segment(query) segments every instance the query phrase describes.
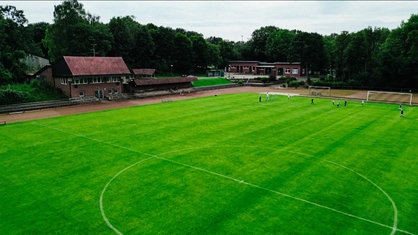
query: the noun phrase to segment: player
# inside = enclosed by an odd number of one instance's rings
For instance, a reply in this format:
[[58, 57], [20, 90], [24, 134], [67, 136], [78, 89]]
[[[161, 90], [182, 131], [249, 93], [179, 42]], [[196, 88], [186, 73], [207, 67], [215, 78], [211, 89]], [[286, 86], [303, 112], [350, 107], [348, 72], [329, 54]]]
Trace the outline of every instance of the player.
[[261, 102], [262, 96], [263, 95], [259, 94], [259, 102]]
[[402, 108], [400, 111], [400, 117], [404, 117], [404, 110]]
[[335, 100], [332, 100], [332, 105], [335, 105]]
[[347, 107], [347, 101], [345, 99], [344, 103], [344, 107]]
[[314, 99], [312, 97], [311, 102], [311, 104], [314, 104]]
[[270, 100], [269, 99], [269, 94], [270, 93], [266, 92], [266, 101]]
[[364, 106], [364, 100], [362, 100], [361, 103], [362, 106]]

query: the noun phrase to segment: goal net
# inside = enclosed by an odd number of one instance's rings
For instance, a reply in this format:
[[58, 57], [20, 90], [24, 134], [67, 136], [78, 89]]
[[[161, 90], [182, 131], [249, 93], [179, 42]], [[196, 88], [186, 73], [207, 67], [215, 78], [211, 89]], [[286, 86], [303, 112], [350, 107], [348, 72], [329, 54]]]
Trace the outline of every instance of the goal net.
[[309, 95], [316, 96], [331, 96], [331, 87], [323, 86], [309, 86], [308, 89]]
[[379, 91], [368, 91], [367, 94], [367, 101], [377, 101], [393, 103], [406, 103], [410, 105], [412, 105], [412, 93], [393, 92]]

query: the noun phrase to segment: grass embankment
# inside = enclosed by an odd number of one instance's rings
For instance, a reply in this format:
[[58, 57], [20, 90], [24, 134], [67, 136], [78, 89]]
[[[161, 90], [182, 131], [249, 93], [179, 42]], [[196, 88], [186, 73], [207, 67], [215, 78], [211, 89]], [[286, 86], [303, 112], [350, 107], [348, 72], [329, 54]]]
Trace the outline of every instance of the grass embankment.
[[222, 85], [227, 84], [231, 84], [232, 82], [224, 78], [200, 78], [196, 81], [191, 84], [195, 87], [209, 86]]
[[57, 89], [44, 85], [40, 84], [37, 80], [32, 80], [31, 84], [12, 84], [0, 86], [0, 105], [14, 104], [19, 103], [31, 102], [51, 100], [56, 100], [63, 99], [67, 98], [62, 92]]
[[216, 96], [25, 122], [0, 126], [0, 234], [112, 234], [116, 231], [126, 234], [378, 234], [390, 234], [393, 226], [398, 228], [397, 234], [417, 234], [418, 163], [417, 159], [418, 113], [417, 107], [405, 107], [405, 117], [401, 119], [397, 105], [367, 103], [363, 108], [359, 102], [349, 102], [347, 107], [336, 107], [327, 99], [316, 99], [312, 106], [309, 98], [278, 96], [270, 96], [270, 101], [258, 102], [258, 94], [217, 95]]

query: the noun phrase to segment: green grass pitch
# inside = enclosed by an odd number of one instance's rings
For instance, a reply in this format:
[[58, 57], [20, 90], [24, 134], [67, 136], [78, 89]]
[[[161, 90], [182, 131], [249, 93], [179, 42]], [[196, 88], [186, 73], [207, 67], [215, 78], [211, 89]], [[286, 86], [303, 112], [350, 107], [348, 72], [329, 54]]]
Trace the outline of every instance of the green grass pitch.
[[258, 102], [258, 94], [222, 95], [32, 121], [8, 124], [0, 127], [0, 234], [418, 234], [418, 108], [405, 106], [405, 117], [401, 118], [397, 104], [366, 103], [363, 108], [359, 102], [349, 101], [347, 106], [334, 107], [329, 99], [315, 99], [315, 104], [311, 104], [311, 99], [304, 97], [270, 96], [271, 100]]

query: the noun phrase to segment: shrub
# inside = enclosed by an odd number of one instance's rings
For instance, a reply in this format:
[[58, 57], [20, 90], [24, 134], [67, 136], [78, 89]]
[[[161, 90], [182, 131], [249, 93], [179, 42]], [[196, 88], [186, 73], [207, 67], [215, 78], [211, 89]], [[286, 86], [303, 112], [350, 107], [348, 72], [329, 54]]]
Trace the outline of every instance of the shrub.
[[292, 80], [293, 81], [289, 81], [288, 86], [291, 87], [295, 87], [296, 88], [300, 86], [300, 83], [298, 81]]
[[268, 82], [269, 80], [269, 78], [263, 77], [259, 79], [264, 83]]
[[40, 90], [42, 86], [41, 82], [37, 79], [33, 79], [30, 81], [30, 85], [32, 88]]
[[21, 91], [15, 90], [13, 90], [9, 87], [8, 87], [5, 89], [0, 90], [0, 105], [4, 105], [11, 104], [26, 102], [28, 99], [26, 93]]

